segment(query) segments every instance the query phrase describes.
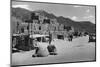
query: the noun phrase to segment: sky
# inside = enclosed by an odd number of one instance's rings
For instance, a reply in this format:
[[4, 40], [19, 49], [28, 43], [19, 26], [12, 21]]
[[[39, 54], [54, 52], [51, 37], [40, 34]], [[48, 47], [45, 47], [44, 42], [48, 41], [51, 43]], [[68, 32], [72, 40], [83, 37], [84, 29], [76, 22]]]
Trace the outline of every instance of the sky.
[[60, 4], [46, 3], [32, 2], [28, 2], [16, 1], [12, 1], [12, 6], [13, 8], [17, 8], [18, 7], [27, 9], [32, 11], [39, 10], [44, 10], [49, 13], [51, 13], [57, 16], [62, 16], [68, 18], [70, 18], [75, 21], [92, 21], [90, 22], [95, 23], [95, 6], [88, 6], [84, 5], [86, 6], [82, 5], [73, 5], [69, 4], [71, 5], [67, 4]]

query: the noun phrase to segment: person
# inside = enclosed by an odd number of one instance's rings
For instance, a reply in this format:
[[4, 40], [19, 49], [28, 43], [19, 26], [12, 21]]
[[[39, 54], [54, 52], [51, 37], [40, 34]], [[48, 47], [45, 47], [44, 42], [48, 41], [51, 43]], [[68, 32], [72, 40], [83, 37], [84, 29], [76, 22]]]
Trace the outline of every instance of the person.
[[72, 41], [73, 37], [73, 35], [70, 35], [70, 41]]
[[39, 44], [35, 39], [34, 43], [35, 47], [34, 45], [35, 49], [35, 54], [32, 55], [32, 57], [45, 57], [49, 55], [49, 53], [47, 47], [42, 44]]
[[72, 41], [73, 37], [73, 35], [69, 35], [68, 40], [71, 41]]
[[13, 38], [12, 43], [12, 44], [13, 49], [16, 45], [16, 38]]
[[57, 50], [55, 46], [51, 44], [50, 45], [49, 44], [47, 48], [48, 50], [50, 55], [57, 55]]
[[51, 44], [52, 38], [52, 34], [49, 33], [49, 44]]

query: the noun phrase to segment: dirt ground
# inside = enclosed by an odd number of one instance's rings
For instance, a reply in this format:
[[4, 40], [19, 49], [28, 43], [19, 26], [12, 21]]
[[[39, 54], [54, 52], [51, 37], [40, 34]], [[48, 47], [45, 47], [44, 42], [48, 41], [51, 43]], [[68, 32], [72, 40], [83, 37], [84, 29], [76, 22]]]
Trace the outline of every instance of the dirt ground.
[[25, 65], [34, 64], [38, 64], [53, 63], [68, 62], [83, 61], [91, 61], [95, 60], [95, 42], [88, 43], [88, 36], [84, 36], [82, 37], [81, 37], [73, 39], [73, 41], [71, 42], [64, 40], [56, 40], [53, 42], [52, 43], [56, 46], [58, 55], [50, 55], [46, 57], [37, 57], [33, 58], [32, 55], [34, 54], [35, 50], [23, 52], [15, 53], [12, 54], [12, 65]]

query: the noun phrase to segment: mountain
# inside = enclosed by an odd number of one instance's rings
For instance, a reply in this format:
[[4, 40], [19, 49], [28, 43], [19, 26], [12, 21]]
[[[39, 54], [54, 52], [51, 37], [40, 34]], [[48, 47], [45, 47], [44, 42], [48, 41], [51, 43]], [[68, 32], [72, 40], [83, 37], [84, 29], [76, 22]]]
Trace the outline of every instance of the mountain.
[[30, 19], [31, 11], [27, 10], [23, 8], [12, 8], [11, 13], [11, 15], [17, 18], [22, 20], [23, 21], [28, 20], [26, 19]]
[[97, 26], [89, 21], [73, 21], [72, 19], [63, 17], [64, 16], [56, 17], [54, 14], [50, 13], [49, 13], [43, 10], [30, 11], [22, 8], [12, 8], [12, 10], [11, 15], [17, 18], [22, 20], [23, 21], [28, 20], [26, 19], [30, 19], [30, 16], [32, 12], [36, 12], [40, 14], [41, 15], [45, 16], [45, 17], [57, 19], [57, 21], [60, 25], [61, 24], [69, 26], [72, 26], [75, 30], [76, 31], [84, 31], [92, 33], [95, 33], [96, 27], [94, 26]]
[[65, 25], [74, 27], [75, 31], [84, 31], [92, 33], [95, 33], [95, 26], [97, 26], [89, 21], [79, 21], [81, 22], [77, 21], [74, 21], [68, 18], [65, 18], [61, 16], [62, 17], [57, 17], [57, 19], [58, 23], [63, 24]]
[[38, 13], [39, 13], [39, 14], [52, 19], [56, 18], [56, 16], [51, 13], [49, 13], [43, 10], [37, 10], [32, 12]]

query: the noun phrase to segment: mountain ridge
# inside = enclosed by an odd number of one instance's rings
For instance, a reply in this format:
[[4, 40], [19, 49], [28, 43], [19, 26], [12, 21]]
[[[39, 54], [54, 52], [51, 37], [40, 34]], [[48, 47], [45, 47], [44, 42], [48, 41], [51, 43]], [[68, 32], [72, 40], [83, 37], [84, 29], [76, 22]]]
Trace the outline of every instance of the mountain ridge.
[[75, 31], [84, 31], [92, 33], [96, 33], [95, 32], [96, 27], [95, 29], [96, 24], [94, 24], [89, 21], [75, 21], [69, 18], [64, 18], [66, 17], [60, 16], [58, 17], [51, 13], [49, 13], [43, 10], [32, 11], [26, 10], [28, 9], [18, 8], [12, 8], [12, 10], [11, 15], [16, 17], [17, 18], [22, 19], [20, 20], [24, 21], [31, 18], [30, 17], [30, 16], [32, 12], [38, 12], [42, 15], [44, 15], [44, 16], [49, 18], [52, 19], [57, 19], [57, 21], [60, 25], [61, 24], [74, 27]]

